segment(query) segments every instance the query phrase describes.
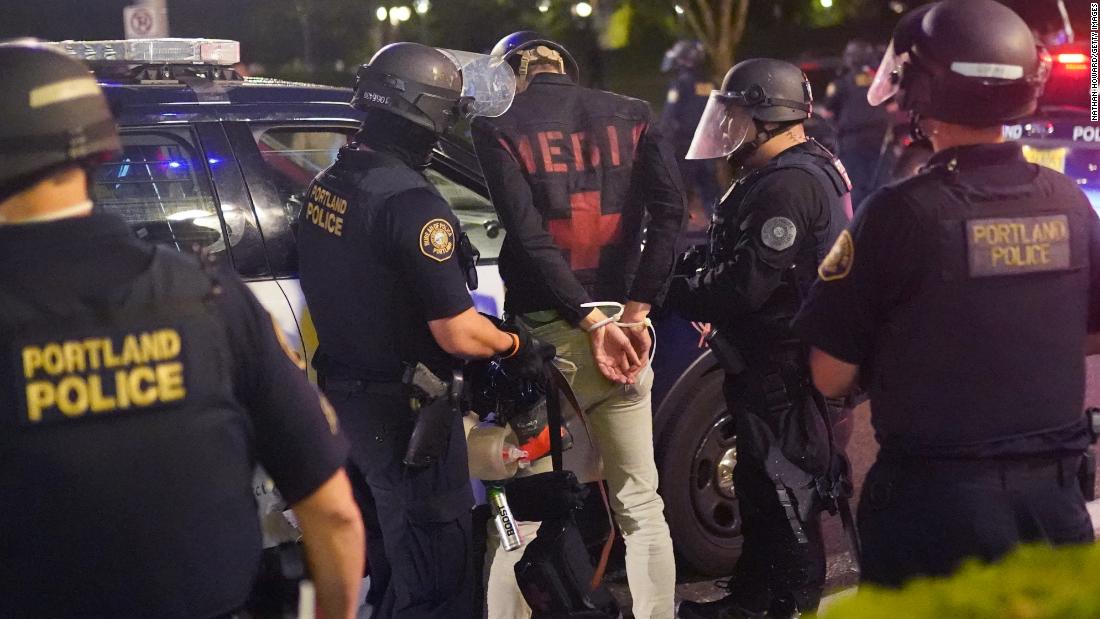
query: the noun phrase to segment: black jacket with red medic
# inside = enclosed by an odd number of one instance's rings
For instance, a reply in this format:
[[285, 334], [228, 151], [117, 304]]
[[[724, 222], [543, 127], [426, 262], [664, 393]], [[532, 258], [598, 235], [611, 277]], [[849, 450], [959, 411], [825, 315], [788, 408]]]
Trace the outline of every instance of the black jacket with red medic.
[[563, 74], [538, 74], [502, 117], [476, 120], [473, 129], [474, 143], [494, 205], [507, 234], [500, 256], [500, 272], [506, 287], [505, 310], [512, 314], [554, 309], [573, 324], [590, 312], [580, 306], [588, 301], [618, 301], [659, 302], [667, 287], [685, 214], [679, 174], [671, 147], [659, 133], [647, 103], [611, 93], [579, 87]]

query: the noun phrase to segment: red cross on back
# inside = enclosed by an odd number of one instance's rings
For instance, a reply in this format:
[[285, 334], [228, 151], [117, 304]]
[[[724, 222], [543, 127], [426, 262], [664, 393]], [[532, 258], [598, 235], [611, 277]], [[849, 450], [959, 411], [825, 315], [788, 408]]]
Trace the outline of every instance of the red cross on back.
[[621, 234], [621, 214], [601, 214], [601, 191], [575, 193], [570, 195], [571, 218], [548, 221], [549, 231], [558, 246], [570, 252], [570, 265], [573, 270], [598, 268], [600, 259], [600, 252], [602, 248], [618, 240]]

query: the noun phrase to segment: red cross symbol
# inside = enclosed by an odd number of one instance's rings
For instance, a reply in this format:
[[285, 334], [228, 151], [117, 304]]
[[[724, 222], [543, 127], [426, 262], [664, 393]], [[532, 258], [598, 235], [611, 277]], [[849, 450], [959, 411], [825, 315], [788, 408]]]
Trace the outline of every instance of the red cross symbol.
[[600, 252], [602, 248], [618, 240], [621, 233], [621, 214], [601, 214], [601, 192], [595, 191], [570, 194], [571, 218], [554, 220], [549, 221], [549, 231], [558, 246], [570, 252], [570, 265], [573, 270], [598, 268], [600, 259]]

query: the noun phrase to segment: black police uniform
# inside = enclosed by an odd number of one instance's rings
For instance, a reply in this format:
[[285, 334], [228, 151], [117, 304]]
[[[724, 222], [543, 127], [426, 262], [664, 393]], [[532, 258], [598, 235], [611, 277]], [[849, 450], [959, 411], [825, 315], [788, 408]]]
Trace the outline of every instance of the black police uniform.
[[257, 460], [268, 470], [288, 504], [309, 496], [341, 467], [348, 451], [337, 426], [272, 327], [272, 319], [234, 274], [198, 266], [196, 259], [138, 241], [122, 220], [108, 214], [0, 229], [0, 446], [0, 617], [215, 617], [243, 608], [259, 570], [262, 539], [252, 489], [253, 470]]
[[891, 124], [891, 113], [884, 107], [870, 105], [867, 100], [867, 93], [874, 76], [873, 72], [850, 70], [829, 84], [824, 103], [825, 107], [834, 114], [838, 138], [837, 153], [848, 171], [852, 184], [852, 204], [855, 209], [875, 189], [882, 145]]
[[893, 586], [912, 576], [947, 574], [969, 555], [994, 560], [1022, 541], [1081, 542], [1092, 540], [1092, 529], [1075, 475], [1088, 439], [1082, 413], [1085, 373], [1083, 352], [1086, 333], [1100, 330], [1100, 223], [1084, 195], [1065, 176], [1025, 161], [1017, 144], [963, 146], [935, 154], [927, 172], [874, 193], [830, 253], [794, 328], [807, 342], [842, 361], [859, 365], [873, 404], [872, 421], [881, 450], [863, 486], [859, 510], [863, 579]]
[[660, 118], [662, 131], [671, 142], [687, 196], [689, 209], [689, 221], [687, 233], [694, 236], [696, 232], [705, 233], [705, 228], [719, 195], [719, 188], [714, 160], [687, 160], [686, 156], [710, 94], [715, 88], [714, 84], [697, 70], [683, 68], [669, 86], [668, 96]]
[[[822, 413], [810, 387], [803, 347], [789, 331], [788, 322], [796, 314], [802, 295], [813, 282], [815, 268], [848, 220], [842, 199], [849, 189], [844, 174], [829, 152], [812, 140], [790, 148], [735, 183], [719, 205], [711, 229], [709, 266], [690, 279], [676, 278], [669, 293], [670, 305], [687, 319], [712, 323], [726, 341], [739, 351], [747, 368], [737, 374], [727, 373], [724, 389], [730, 411], [736, 412], [738, 459], [734, 477], [743, 526], [744, 545], [729, 588], [737, 605], [748, 612], [773, 612], [780, 616], [816, 608], [825, 579], [824, 550], [818, 518], [800, 518], [780, 504], [776, 475], [786, 487], [804, 486], [829, 473], [831, 451]], [[775, 450], [798, 469], [779, 473], [764, 463], [778, 459]]]
[[506, 113], [495, 119], [477, 119], [474, 124], [474, 144], [498, 213], [508, 232], [501, 249], [499, 268], [507, 289], [504, 309], [512, 315], [554, 309], [574, 325], [592, 310], [580, 306], [593, 300], [655, 302], [661, 298], [674, 262], [676, 241], [684, 216], [679, 175], [669, 147], [653, 122], [647, 103], [620, 95], [578, 87], [566, 74], [539, 73]]
[[[460, 314], [472, 307], [463, 260], [459, 258], [459, 223], [448, 205], [421, 173], [393, 153], [342, 148], [335, 163], [310, 185], [298, 224], [301, 282], [318, 335], [319, 349], [313, 362], [321, 385], [335, 407], [351, 444], [351, 460], [369, 484], [392, 577], [381, 617], [468, 617], [474, 589], [470, 543], [473, 495], [469, 484], [465, 440], [460, 417], [454, 416], [447, 449], [436, 463], [423, 470], [410, 470], [402, 462], [416, 419], [401, 381], [405, 365], [422, 363], [446, 381], [462, 362], [444, 352], [434, 340], [427, 322]], [[367, 544], [372, 564], [380, 559], [377, 544]], [[378, 530], [367, 534], [377, 541]]]

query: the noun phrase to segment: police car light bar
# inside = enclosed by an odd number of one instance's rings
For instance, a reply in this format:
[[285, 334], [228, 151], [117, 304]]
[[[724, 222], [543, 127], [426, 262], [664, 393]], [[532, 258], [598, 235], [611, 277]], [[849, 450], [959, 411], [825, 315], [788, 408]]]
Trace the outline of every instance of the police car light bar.
[[225, 39], [206, 39], [163, 38], [155, 39], [106, 40], [102, 41], [75, 41], [71, 40], [44, 44], [89, 63], [148, 64], [185, 64], [230, 66], [240, 61], [239, 42]]
[[1088, 59], [1084, 53], [1060, 53], [1055, 56], [1056, 62], [1067, 70], [1072, 71], [1079, 71], [1088, 69], [1087, 63]]

